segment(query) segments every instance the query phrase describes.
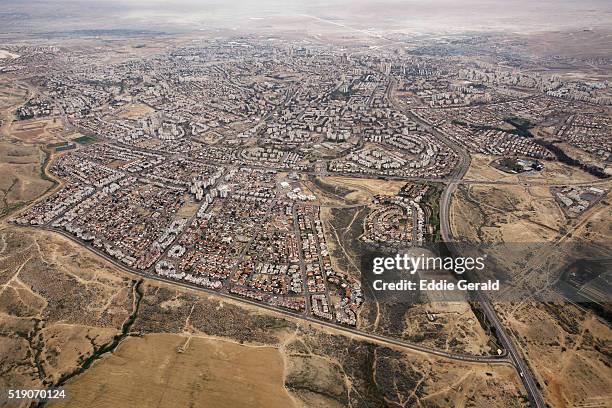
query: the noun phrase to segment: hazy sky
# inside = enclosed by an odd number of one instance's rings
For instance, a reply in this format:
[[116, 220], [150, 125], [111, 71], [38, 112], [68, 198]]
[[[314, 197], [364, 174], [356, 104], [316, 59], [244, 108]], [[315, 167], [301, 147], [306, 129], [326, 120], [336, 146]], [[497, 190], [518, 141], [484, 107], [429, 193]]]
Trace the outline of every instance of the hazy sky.
[[[260, 19], [269, 19], [270, 25], [274, 24], [272, 18], [310, 18], [303, 15], [324, 19], [319, 24], [339, 23], [362, 29], [385, 31], [423, 31], [427, 32], [446, 31], [483, 30], [539, 31], [544, 30], [608, 27], [612, 26], [612, 0], [383, 0], [379, 1], [361, 0], [182, 0], [175, 1], [151, 0], [19, 0], [0, 0], [0, 33], [10, 23], [11, 28], [20, 23], [29, 30], [46, 26], [57, 29], [94, 28], [161, 28], [194, 29], [212, 27], [240, 28]], [[18, 13], [20, 22], [11, 20], [11, 13]]]

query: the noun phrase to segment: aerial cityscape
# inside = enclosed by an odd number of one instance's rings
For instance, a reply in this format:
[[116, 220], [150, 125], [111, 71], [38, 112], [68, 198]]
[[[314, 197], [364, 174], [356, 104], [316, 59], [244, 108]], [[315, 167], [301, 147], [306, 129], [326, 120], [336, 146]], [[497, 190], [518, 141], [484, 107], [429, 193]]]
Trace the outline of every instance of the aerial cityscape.
[[64, 407], [612, 407], [612, 204], [612, 8], [605, 2], [544, 1], [540, 6], [512, 0], [503, 16], [484, 2], [466, 1], [463, 7], [445, 0], [300, 2], [286, 6], [274, 1], [244, 3], [132, 1], [124, 5], [109, 0], [91, 2], [0, 2], [0, 217], [0, 407]]

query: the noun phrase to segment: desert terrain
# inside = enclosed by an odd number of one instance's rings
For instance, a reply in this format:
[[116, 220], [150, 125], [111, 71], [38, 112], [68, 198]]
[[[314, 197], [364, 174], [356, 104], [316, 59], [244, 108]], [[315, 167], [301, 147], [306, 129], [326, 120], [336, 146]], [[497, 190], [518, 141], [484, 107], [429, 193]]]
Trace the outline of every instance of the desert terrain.
[[[496, 243], [512, 245], [516, 243], [533, 243], [533, 246], [525, 245], [504, 259], [504, 266], [510, 273], [512, 281], [521, 282], [539, 288], [535, 293], [546, 293], [544, 301], [530, 297], [498, 302], [495, 307], [504, 323], [509, 327], [543, 389], [545, 396], [552, 407], [589, 406], [609, 406], [612, 372], [610, 366], [610, 323], [583, 305], [572, 303], [561, 297], [553, 288], [559, 273], [547, 276], [540, 271], [548, 270], [555, 271], [569, 254], [565, 252], [580, 242], [598, 247], [609, 254], [610, 246], [612, 208], [607, 197], [578, 217], [568, 219], [551, 194], [550, 186], [567, 182], [579, 183], [588, 181], [588, 176], [556, 169], [528, 175], [508, 176], [491, 167], [487, 169], [484, 164], [489, 159], [477, 157], [467, 177], [483, 177], [485, 183], [480, 184], [476, 182], [460, 186], [451, 205], [451, 226], [456, 238], [473, 243]], [[516, 180], [521, 184], [487, 184], [486, 179], [503, 181]], [[590, 181], [609, 189], [612, 185], [609, 181]], [[532, 253], [532, 249], [543, 243], [541, 252]]]
[[[151, 402], [178, 401], [191, 395], [193, 406], [232, 407], [238, 405], [252, 405], [255, 397], [262, 406], [380, 406], [402, 404], [440, 405], [469, 403], [473, 406], [486, 406], [494, 401], [504, 406], [524, 406], [520, 382], [510, 366], [466, 363], [450, 361], [371, 342], [310, 323], [306, 323], [253, 307], [153, 281], [141, 281], [118, 270], [112, 265], [55, 233], [4, 226], [0, 232], [1, 248], [0, 259], [2, 286], [0, 298], [0, 320], [4, 360], [1, 365], [3, 386], [64, 385], [74, 398], [56, 406], [150, 406]], [[123, 378], [133, 373], [148, 386], [135, 388]], [[218, 396], [224, 387], [231, 391], [231, 398]]]

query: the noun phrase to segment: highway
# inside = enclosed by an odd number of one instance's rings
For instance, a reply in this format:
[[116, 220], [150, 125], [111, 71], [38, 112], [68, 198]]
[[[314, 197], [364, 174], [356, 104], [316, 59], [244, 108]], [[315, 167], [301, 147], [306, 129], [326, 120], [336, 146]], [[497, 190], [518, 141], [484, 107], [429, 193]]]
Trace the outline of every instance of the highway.
[[[513, 365], [519, 374], [533, 407], [540, 408], [546, 407], [545, 403], [534, 379], [532, 374], [529, 370], [500, 321], [488, 298], [480, 292], [477, 292], [477, 299], [486, 317], [495, 330], [502, 347], [510, 357]], [[450, 224], [450, 218], [449, 214], [453, 193], [455, 192], [460, 181], [467, 169], [462, 162], [458, 167], [461, 170], [455, 174], [456, 179], [448, 182], [441, 196], [440, 203], [440, 231], [442, 239], [446, 244], [449, 251], [455, 256], [461, 256], [455, 245]]]
[[[384, 345], [390, 345], [451, 360], [473, 363], [498, 364], [511, 364], [517, 370], [534, 407], [538, 408], [546, 406], [531, 374], [500, 322], [493, 308], [485, 297], [479, 296], [479, 301], [483, 311], [496, 330], [503, 348], [504, 354], [497, 356], [491, 355], [481, 356], [453, 353], [424, 346], [400, 339], [368, 332], [335, 323], [317, 319], [305, 313], [298, 313], [256, 301], [205, 288], [192, 284], [161, 277], [150, 271], [142, 271], [130, 268], [103, 252], [98, 250], [88, 243], [64, 231], [49, 227], [22, 227], [26, 228], [40, 228], [60, 234], [95, 253], [125, 272], [138, 275], [149, 280], [154, 280], [208, 293], [217, 296], [225, 297], [237, 302], [243, 303], [262, 308], [294, 318], [300, 319], [316, 325], [324, 326]], [[462, 148], [449, 141], [449, 145], [455, 147], [460, 159], [459, 164], [446, 184], [440, 200], [440, 229], [442, 238], [447, 244], [450, 251], [456, 255], [457, 251], [453, 244], [449, 218], [449, 213], [452, 196], [462, 178], [469, 167], [470, 157]], [[428, 127], [430, 131], [446, 142], [446, 138], [434, 129]]]
[[[500, 321], [488, 298], [480, 292], [477, 292], [477, 299], [484, 313], [491, 325], [495, 328], [497, 336], [503, 348], [509, 356], [523, 383], [533, 407], [540, 408], [547, 407], [538, 388], [533, 376], [526, 365]], [[450, 226], [449, 215], [452, 196], [459, 184], [455, 182], [451, 182], [447, 184], [440, 201], [440, 230], [442, 239], [446, 244], [449, 251], [455, 256], [461, 256], [455, 245]]]
[[514, 345], [511, 338], [503, 327], [488, 299], [481, 292], [477, 292], [477, 296], [481, 306], [490, 323], [495, 327], [497, 336], [509, 356], [514, 366], [518, 371], [522, 381], [525, 387], [528, 392], [529, 398], [533, 406], [539, 408], [544, 408], [546, 405], [531, 372]]
[[[492, 355], [480, 356], [448, 352], [425, 346], [400, 339], [368, 332], [355, 328], [315, 318], [305, 313], [299, 313], [273, 306], [268, 304], [205, 288], [185, 282], [181, 282], [156, 275], [152, 270], [143, 271], [130, 268], [103, 252], [98, 250], [88, 243], [64, 231], [49, 227], [36, 227], [57, 233], [95, 253], [125, 272], [149, 279], [200, 291], [264, 309], [313, 324], [323, 326], [380, 344], [393, 346], [446, 359], [470, 363], [495, 364], [510, 364], [517, 370], [533, 407], [542, 408], [546, 406], [532, 374], [513, 343], [510, 335], [506, 332], [488, 298], [481, 293], [477, 293], [477, 299], [487, 319], [495, 329], [504, 353], [498, 356]], [[390, 83], [387, 92], [390, 100], [398, 110], [403, 112], [427, 131], [454, 150], [458, 157], [458, 164], [451, 174], [443, 180], [435, 179], [430, 180], [443, 183], [445, 187], [440, 199], [440, 231], [442, 239], [453, 255], [459, 256], [460, 252], [454, 243], [449, 215], [452, 197], [459, 184], [468, 184], [473, 182], [463, 179], [470, 165], [470, 156], [465, 149], [411, 112], [400, 105], [392, 97], [394, 84]], [[513, 182], [478, 181], [479, 184], [518, 184]], [[429, 179], [422, 178], [399, 178], [405, 181], [416, 180], [421, 181]], [[356, 174], [346, 174], [352, 177], [363, 177]], [[316, 170], [302, 173], [318, 174]], [[395, 177], [385, 177], [385, 179], [392, 179]]]
[[[387, 96], [396, 108], [404, 113], [426, 130], [448, 145], [459, 156], [459, 162], [455, 169], [445, 181], [445, 188], [440, 199], [440, 231], [442, 240], [453, 256], [460, 256], [460, 253], [455, 245], [450, 224], [450, 208], [453, 195], [469, 168], [471, 160], [469, 153], [461, 146], [447, 137], [437, 129], [424, 121], [417, 115], [403, 108], [393, 97], [392, 92], [395, 84], [391, 83], [387, 90]], [[531, 372], [514, 345], [511, 338], [506, 332], [488, 298], [481, 292], [477, 292], [477, 299], [485, 315], [490, 323], [495, 329], [504, 351], [517, 371], [527, 393], [532, 406], [536, 408], [545, 408], [546, 405]], [[490, 182], [494, 184], [503, 184], [500, 182]]]
[[178, 281], [162, 277], [150, 272], [138, 270], [128, 267], [105, 253], [94, 248], [91, 244], [81, 240], [67, 232], [50, 227], [41, 227], [17, 226], [26, 229], [42, 229], [59, 234], [96, 254], [123, 271], [147, 279], [161, 282], [207, 293], [215, 296], [227, 298], [235, 302], [247, 304], [268, 310], [276, 313], [303, 320], [316, 325], [324, 326], [384, 345], [390, 345], [409, 350], [432, 355], [451, 360], [473, 363], [494, 364], [508, 365], [512, 363], [506, 354], [478, 356], [466, 354], [452, 353], [424, 346], [400, 339], [368, 332], [335, 323], [317, 319], [311, 316], [270, 305], [265, 303], [236, 296], [195, 285], [190, 283]]

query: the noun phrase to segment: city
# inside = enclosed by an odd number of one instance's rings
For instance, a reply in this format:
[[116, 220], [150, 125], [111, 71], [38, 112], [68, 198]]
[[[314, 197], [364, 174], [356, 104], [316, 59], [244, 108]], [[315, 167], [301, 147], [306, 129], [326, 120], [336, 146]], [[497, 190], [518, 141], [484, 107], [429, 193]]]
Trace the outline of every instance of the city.
[[[191, 341], [228, 339], [238, 347], [270, 347], [283, 353], [282, 372], [294, 375], [280, 385], [304, 406], [487, 406], [606, 406], [609, 385], [610, 237], [610, 190], [612, 186], [612, 90], [609, 81], [612, 58], [529, 54], [524, 37], [503, 34], [421, 37], [398, 33], [376, 35], [367, 30], [336, 37], [267, 34], [258, 30], [234, 32], [207, 31], [160, 35], [137, 31], [82, 31], [42, 40], [14, 40], [11, 33], [0, 47], [0, 153], [4, 167], [0, 263], [7, 272], [0, 294], [1, 314], [34, 322], [30, 329], [3, 329], [8, 338], [27, 338], [25, 372], [36, 380], [2, 381], [70, 389], [128, 344], [157, 335], [178, 336], [170, 353], [189, 354]], [[436, 247], [456, 257], [478, 245], [527, 245], [514, 250], [490, 248], [508, 301], [476, 291], [473, 299], [458, 301], [423, 293], [396, 305], [373, 297], [365, 277], [364, 262], [370, 255]], [[65, 353], [60, 346], [46, 358], [49, 335], [45, 324], [77, 324], [116, 332], [72, 336], [88, 339], [72, 362], [57, 364]], [[74, 308], [60, 293], [78, 284], [96, 306], [81, 305], [85, 314], [102, 312], [98, 324], [50, 316], [47, 307]], [[589, 367], [570, 365], [581, 373], [574, 389], [562, 391], [542, 355], [554, 361], [569, 349]], [[394, 386], [378, 378], [375, 393], [366, 382], [354, 387], [369, 395], [362, 400], [349, 385], [333, 393], [320, 382], [340, 371], [347, 384], [378, 368], [393, 375]], [[438, 399], [436, 379], [447, 375], [431, 367], [440, 362], [461, 365], [453, 386]], [[460, 402], [465, 379], [480, 376], [477, 384], [501, 386], [504, 392], [470, 390], [470, 403]], [[377, 363], [352, 373], [347, 358], [365, 344], [374, 349], [357, 364]], [[397, 352], [396, 360], [410, 365], [410, 354], [428, 357], [414, 366], [411, 378], [402, 377], [405, 366], [385, 366]], [[561, 340], [533, 340], [526, 334], [540, 323]], [[339, 366], [318, 371], [300, 359], [314, 354]], [[20, 277], [37, 256], [42, 281]], [[74, 244], [73, 255], [49, 255], [43, 247], [58, 239], [55, 254]], [[27, 292], [40, 314], [20, 311]], [[60, 278], [63, 263], [76, 270]], [[185, 327], [166, 330], [176, 318]], [[587, 382], [592, 375], [601, 377], [600, 386]], [[223, 319], [221, 309], [231, 310], [232, 319]], [[582, 344], [590, 349], [588, 356], [578, 354]], [[75, 391], [83, 405], [92, 399]], [[49, 289], [55, 279], [64, 289]], [[312, 392], [313, 383], [326, 389]]]

